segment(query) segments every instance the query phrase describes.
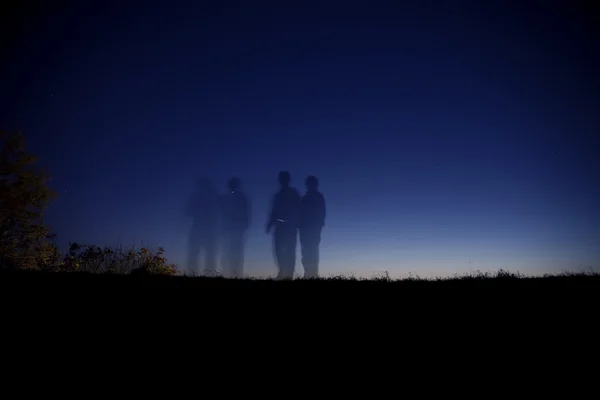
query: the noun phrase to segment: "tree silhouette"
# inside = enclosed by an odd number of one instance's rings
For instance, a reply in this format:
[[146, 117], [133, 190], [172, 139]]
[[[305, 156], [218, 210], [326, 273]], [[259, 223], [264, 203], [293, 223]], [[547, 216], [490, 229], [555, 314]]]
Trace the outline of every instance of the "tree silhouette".
[[43, 217], [44, 212], [50, 202], [56, 194], [48, 186], [49, 176], [38, 167], [36, 158], [25, 150], [25, 142], [22, 133], [7, 133], [0, 130], [0, 266], [8, 266], [24, 268], [41, 268], [55, 264], [60, 255], [55, 246], [49, 240], [53, 236], [49, 227], [44, 224]]

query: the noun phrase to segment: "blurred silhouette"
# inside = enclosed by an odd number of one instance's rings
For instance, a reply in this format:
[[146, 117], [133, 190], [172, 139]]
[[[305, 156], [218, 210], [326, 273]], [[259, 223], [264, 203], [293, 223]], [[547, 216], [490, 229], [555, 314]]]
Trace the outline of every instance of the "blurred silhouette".
[[298, 223], [300, 210], [301, 198], [300, 193], [294, 188], [290, 187], [291, 175], [286, 171], [280, 171], [278, 178], [281, 188], [272, 198], [270, 213], [266, 227], [266, 232], [269, 233], [274, 226], [273, 243], [275, 256], [279, 271], [277, 279], [289, 279], [293, 278], [296, 260], [296, 251], [298, 232]]
[[299, 228], [302, 259], [302, 263], [304, 268], [304, 278], [317, 278], [319, 270], [319, 248], [321, 240], [322, 229], [325, 225], [326, 211], [326, 205], [324, 195], [318, 191], [319, 180], [313, 176], [309, 176], [305, 181], [307, 191], [301, 200], [301, 216]]
[[218, 193], [210, 179], [203, 177], [197, 178], [195, 190], [188, 202], [186, 208], [186, 215], [193, 219], [189, 237], [188, 266], [190, 272], [195, 273], [199, 273], [198, 261], [203, 255], [204, 261], [202, 271], [204, 275], [213, 276], [216, 272], [218, 215]]
[[243, 277], [244, 250], [245, 233], [249, 226], [251, 209], [250, 208], [250, 203], [247, 197], [241, 190], [241, 180], [233, 176], [228, 182], [229, 193], [223, 196], [221, 204], [222, 218], [222, 254], [221, 259], [225, 276], [229, 277], [238, 278]]

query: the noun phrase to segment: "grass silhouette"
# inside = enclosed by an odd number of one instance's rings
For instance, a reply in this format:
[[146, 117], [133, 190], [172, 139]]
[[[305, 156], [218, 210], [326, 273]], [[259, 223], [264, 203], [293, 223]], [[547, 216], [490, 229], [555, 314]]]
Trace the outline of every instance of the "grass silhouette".
[[600, 274], [594, 271], [568, 272], [538, 276], [527, 276], [520, 273], [501, 270], [493, 273], [480, 271], [447, 277], [425, 278], [411, 275], [405, 278], [392, 278], [386, 273], [369, 278], [358, 278], [346, 275], [309, 279], [277, 280], [272, 278], [241, 278], [229, 279], [221, 277], [205, 277], [201, 276], [140, 274], [125, 274], [82, 272], [48, 271], [13, 269], [0, 269], [0, 277], [1, 283], [12, 287], [22, 285], [29, 286], [39, 284], [46, 286], [89, 286], [124, 287], [189, 288], [224, 287], [292, 285], [299, 288], [324, 287], [342, 287], [365, 288], [375, 285], [384, 288], [450, 287], [454, 286], [463, 288], [474, 287], [507, 287], [515, 286], [535, 288], [546, 287], [592, 287], [600, 288]]

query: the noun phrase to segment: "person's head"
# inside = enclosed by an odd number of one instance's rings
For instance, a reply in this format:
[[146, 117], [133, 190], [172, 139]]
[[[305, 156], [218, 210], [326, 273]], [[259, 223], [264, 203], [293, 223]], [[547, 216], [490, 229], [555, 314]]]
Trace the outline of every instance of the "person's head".
[[229, 179], [228, 183], [228, 187], [232, 192], [235, 191], [239, 190], [241, 186], [241, 181], [240, 179], [236, 177], [233, 177]]
[[278, 177], [279, 184], [283, 187], [288, 187], [290, 184], [291, 180], [291, 176], [289, 172], [287, 171], [280, 171]]
[[317, 191], [319, 183], [318, 178], [314, 176], [308, 176], [305, 181], [305, 184], [308, 191]]

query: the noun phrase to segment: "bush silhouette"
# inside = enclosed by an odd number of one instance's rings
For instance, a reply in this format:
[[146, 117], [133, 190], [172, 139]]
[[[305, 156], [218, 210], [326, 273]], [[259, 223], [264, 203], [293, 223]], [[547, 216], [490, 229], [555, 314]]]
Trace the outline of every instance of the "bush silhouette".
[[164, 254], [164, 248], [159, 248], [155, 253], [145, 247], [138, 250], [133, 248], [126, 250], [122, 248], [101, 247], [94, 245], [80, 245], [76, 243], [71, 243], [69, 250], [60, 264], [56, 265], [54, 269], [60, 271], [77, 272], [107, 273], [120, 274], [136, 272], [141, 272], [147, 274], [174, 275], [177, 271], [175, 264], [168, 264]]
[[136, 271], [151, 274], [172, 275], [176, 273], [175, 265], [167, 263], [161, 247], [155, 253], [146, 248], [125, 250], [121, 248], [112, 248], [72, 243], [66, 255], [62, 256], [59, 250], [52, 242], [54, 235], [49, 227], [43, 221], [44, 212], [57, 194], [47, 186], [51, 177], [38, 167], [36, 157], [25, 150], [25, 140], [21, 133], [8, 133], [0, 130], [0, 267], [53, 271], [108, 273], [129, 273]]
[[24, 137], [19, 133], [7, 133], [0, 130], [0, 265], [25, 268], [33, 268], [44, 267], [56, 263], [60, 256], [59, 252], [50, 240], [53, 236], [49, 227], [44, 224], [43, 215], [45, 210], [55, 194], [48, 186], [49, 176], [36, 166], [37, 159], [25, 150]]

